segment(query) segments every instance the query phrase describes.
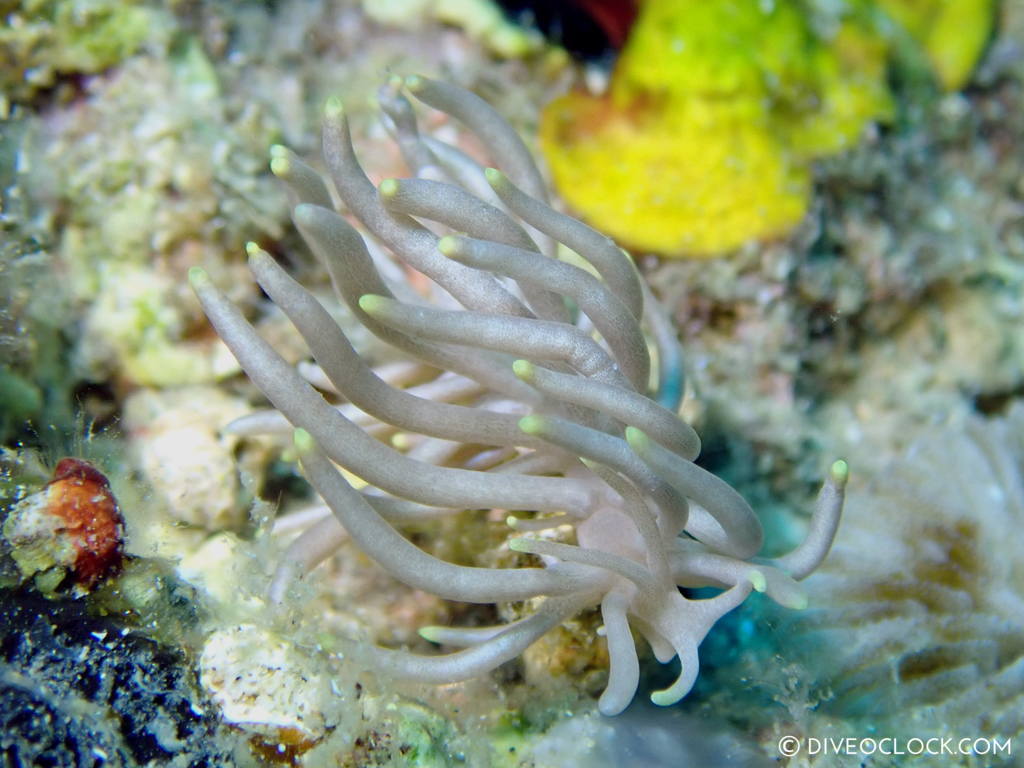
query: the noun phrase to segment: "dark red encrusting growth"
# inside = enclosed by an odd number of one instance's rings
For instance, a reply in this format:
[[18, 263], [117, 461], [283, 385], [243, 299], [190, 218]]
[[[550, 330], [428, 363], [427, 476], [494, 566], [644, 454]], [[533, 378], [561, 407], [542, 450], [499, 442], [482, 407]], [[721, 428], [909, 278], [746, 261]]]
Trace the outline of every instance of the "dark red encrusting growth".
[[586, 12], [600, 27], [607, 37], [612, 47], [620, 50], [624, 44], [638, 12], [636, 0], [572, 0], [572, 2]]
[[624, 45], [638, 12], [639, 0], [496, 0], [510, 18], [525, 27], [538, 29], [551, 41], [562, 46], [578, 59], [607, 64]]
[[71, 478], [78, 478], [109, 490], [109, 482], [105, 475], [86, 461], [71, 457], [67, 457], [59, 461], [53, 473], [53, 479], [46, 485], [50, 486], [60, 481]]
[[65, 532], [74, 542], [78, 554], [71, 568], [77, 585], [87, 590], [101, 580], [119, 571], [123, 563], [124, 522], [106, 476], [86, 461], [75, 458], [64, 458], [58, 463], [52, 480], [47, 485], [47, 501], [50, 512], [62, 520]]

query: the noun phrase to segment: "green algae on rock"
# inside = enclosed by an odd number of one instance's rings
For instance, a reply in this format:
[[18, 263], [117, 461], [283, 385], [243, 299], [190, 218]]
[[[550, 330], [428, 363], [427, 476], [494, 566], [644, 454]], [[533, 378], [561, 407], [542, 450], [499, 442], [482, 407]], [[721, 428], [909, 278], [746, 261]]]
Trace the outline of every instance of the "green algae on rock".
[[39, 90], [53, 87], [61, 76], [97, 73], [119, 64], [146, 44], [165, 45], [170, 37], [170, 18], [166, 11], [153, 4], [139, 0], [22, 0], [0, 6], [5, 23], [0, 27], [0, 56], [5, 62], [0, 71], [0, 93], [7, 104], [29, 100]]

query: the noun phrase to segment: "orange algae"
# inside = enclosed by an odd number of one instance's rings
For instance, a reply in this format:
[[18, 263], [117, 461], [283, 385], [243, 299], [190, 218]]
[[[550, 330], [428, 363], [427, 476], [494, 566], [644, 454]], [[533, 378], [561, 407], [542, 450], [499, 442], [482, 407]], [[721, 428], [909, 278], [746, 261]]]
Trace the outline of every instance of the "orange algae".
[[[802, 219], [811, 197], [811, 161], [854, 145], [868, 123], [892, 118], [893, 102], [885, 77], [891, 45], [874, 3], [854, 2], [828, 24], [814, 23], [802, 0], [647, 0], [618, 62], [608, 93], [599, 97], [575, 91], [549, 104], [542, 118], [540, 140], [558, 190], [572, 208], [625, 246], [669, 255], [715, 256], [732, 251], [749, 241], [783, 235]], [[976, 4], [992, 0], [958, 0], [950, 5]], [[892, 4], [912, 4], [915, 0], [886, 0]]]

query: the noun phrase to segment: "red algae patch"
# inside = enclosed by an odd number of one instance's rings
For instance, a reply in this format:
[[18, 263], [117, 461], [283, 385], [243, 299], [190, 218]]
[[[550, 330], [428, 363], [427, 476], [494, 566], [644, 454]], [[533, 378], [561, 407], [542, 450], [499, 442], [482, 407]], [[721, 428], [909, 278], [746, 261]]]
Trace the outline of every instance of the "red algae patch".
[[57, 465], [52, 480], [36, 493], [27, 497], [14, 506], [3, 526], [3, 535], [11, 549], [11, 554], [23, 576], [36, 578], [37, 585], [45, 591], [54, 589], [70, 574], [77, 591], [88, 591], [99, 582], [120, 570], [123, 558], [124, 522], [106, 476], [85, 460], [64, 457]]

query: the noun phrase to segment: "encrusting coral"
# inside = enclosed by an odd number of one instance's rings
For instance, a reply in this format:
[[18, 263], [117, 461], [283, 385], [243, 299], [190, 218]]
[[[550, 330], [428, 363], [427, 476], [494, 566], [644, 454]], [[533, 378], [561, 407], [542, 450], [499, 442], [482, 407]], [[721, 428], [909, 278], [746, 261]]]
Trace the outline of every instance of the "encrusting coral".
[[844, 526], [828, 564], [817, 577], [812, 592], [830, 597], [795, 622], [789, 643], [807, 654], [819, 671], [820, 712], [850, 716], [888, 717], [918, 734], [924, 728], [960, 722], [987, 736], [1018, 737], [1024, 732], [1024, 574], [1016, 532], [1024, 521], [1024, 404], [1017, 402], [1002, 417], [970, 418], [964, 426], [931, 427], [915, 440], [905, 455], [889, 465], [871, 488], [851, 494]]
[[[762, 545], [762, 526], [750, 506], [729, 485], [695, 464], [700, 438], [677, 415], [682, 365], [674, 333], [628, 257], [606, 237], [549, 207], [543, 180], [522, 141], [492, 108], [469, 91], [421, 77], [393, 78], [378, 94], [392, 132], [416, 178], [386, 180], [375, 189], [355, 157], [345, 112], [337, 100], [328, 102], [323, 123], [324, 158], [336, 192], [350, 213], [405, 265], [431, 279], [428, 297], [417, 295], [375, 242], [372, 248], [334, 207], [328, 184], [287, 149], [274, 148], [271, 167], [299, 200], [292, 217], [358, 322], [409, 360], [376, 371], [365, 362], [321, 304], [255, 244], [249, 247], [249, 265], [262, 288], [300, 331], [319, 366], [291, 367], [270, 347], [198, 267], [189, 272], [193, 287], [216, 330], [279, 413], [253, 415], [231, 425], [235, 432], [291, 430], [306, 475], [332, 511], [290, 545], [271, 587], [272, 601], [286, 601], [289, 583], [329, 556], [347, 537], [402, 583], [453, 601], [485, 603], [542, 599], [534, 612], [508, 625], [467, 629], [427, 627], [424, 638], [464, 650], [434, 657], [376, 647], [367, 651], [381, 670], [412, 681], [446, 683], [478, 676], [513, 658], [562, 621], [585, 608], [600, 606], [610, 657], [610, 677], [599, 703], [600, 712], [616, 715], [631, 702], [640, 680], [632, 627], [646, 639], [661, 662], [680, 656], [682, 669], [675, 683], [651, 696], [655, 704], [668, 705], [687, 695], [698, 673], [697, 647], [714, 623], [755, 589], [788, 607], [807, 603], [798, 583], [824, 560], [839, 522], [847, 474], [846, 462], [836, 461], [821, 491], [807, 538], [794, 552], [774, 560], [753, 560]], [[471, 509], [537, 513], [533, 518], [508, 516], [515, 531], [573, 530], [576, 544], [519, 535], [508, 542], [510, 550], [540, 556], [544, 567], [486, 568], [455, 565], [429, 555], [400, 534], [396, 526]], [[420, 134], [403, 86], [418, 99], [464, 123], [505, 169], [484, 168], [461, 150]], [[647, 395], [652, 366], [642, 324], [654, 339], [658, 383], [654, 398]], [[411, 435], [406, 453], [377, 439], [395, 429]], [[689, 600], [678, 587], [720, 587], [715, 597]], [[557, 243], [579, 254], [583, 267], [555, 258]], [[310, 382], [349, 400], [338, 407], [328, 402]], [[357, 491], [334, 464], [368, 484]]]

